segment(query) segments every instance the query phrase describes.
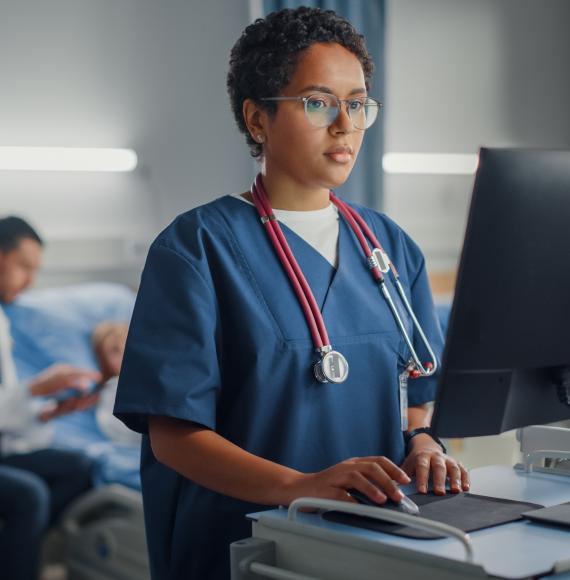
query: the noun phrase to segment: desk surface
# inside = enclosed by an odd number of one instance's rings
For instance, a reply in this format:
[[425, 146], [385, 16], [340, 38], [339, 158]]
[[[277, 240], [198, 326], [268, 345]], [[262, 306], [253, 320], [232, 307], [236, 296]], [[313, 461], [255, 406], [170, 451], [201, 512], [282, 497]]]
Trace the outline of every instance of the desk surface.
[[[533, 523], [524, 520], [470, 533], [475, 555], [475, 562], [481, 564], [488, 574], [506, 578], [524, 578], [548, 573], [555, 563], [566, 563], [570, 571], [570, 531]], [[570, 501], [570, 478], [538, 473], [525, 474], [508, 467], [491, 466], [476, 469], [471, 472], [471, 493], [530, 502], [549, 506]], [[297, 515], [300, 522], [387, 544], [395, 545], [452, 559], [464, 560], [464, 549], [456, 540], [446, 539], [426, 540], [405, 538], [344, 525], [324, 520], [318, 514], [302, 513]], [[250, 515], [255, 520], [264, 517], [287, 518], [287, 510], [280, 509]]]

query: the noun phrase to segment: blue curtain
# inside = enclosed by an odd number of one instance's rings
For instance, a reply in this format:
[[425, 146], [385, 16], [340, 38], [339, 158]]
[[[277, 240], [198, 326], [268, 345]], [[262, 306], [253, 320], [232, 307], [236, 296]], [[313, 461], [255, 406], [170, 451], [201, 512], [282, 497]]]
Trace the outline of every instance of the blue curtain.
[[[368, 48], [375, 64], [375, 70], [370, 95], [383, 102], [384, 98], [384, 51], [385, 29], [385, 0], [314, 0], [310, 1], [286, 0], [263, 0], [265, 14], [284, 8], [296, 8], [303, 5], [333, 10], [351, 22], [359, 32], [365, 36]], [[380, 210], [383, 202], [382, 187], [383, 122], [382, 115], [371, 128], [367, 130], [363, 145], [354, 169], [349, 179], [337, 192], [349, 199]]]

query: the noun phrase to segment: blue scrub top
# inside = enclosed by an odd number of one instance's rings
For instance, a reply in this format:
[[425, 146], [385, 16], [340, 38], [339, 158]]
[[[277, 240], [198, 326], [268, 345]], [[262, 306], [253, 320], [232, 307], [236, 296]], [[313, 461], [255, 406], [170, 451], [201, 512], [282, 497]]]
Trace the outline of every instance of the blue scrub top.
[[[244, 515], [267, 507], [239, 501], [203, 488], [156, 461], [148, 440], [147, 416], [169, 416], [193, 422], [211, 429], [251, 453], [303, 472], [315, 472], [355, 456], [385, 455], [399, 465], [405, 457], [400, 418], [398, 376], [410, 356], [394, 320], [371, 275], [352, 230], [340, 219], [338, 269], [334, 269], [324, 257], [286, 226], [281, 227], [321, 309], [333, 348], [345, 354], [351, 370], [344, 384], [317, 383], [311, 371], [317, 357], [302, 310], [253, 206], [228, 195], [180, 216], [158, 236], [149, 251], [131, 323], [114, 411], [129, 427], [144, 434], [141, 471], [147, 535], [153, 579], [222, 580], [229, 578], [229, 543], [251, 536], [250, 525]], [[398, 269], [408, 297], [439, 358], [443, 341], [434, 311], [422, 254], [414, 242], [385, 215], [353, 205], [374, 231]], [[418, 405], [434, 399], [436, 377], [410, 381], [409, 405]]]

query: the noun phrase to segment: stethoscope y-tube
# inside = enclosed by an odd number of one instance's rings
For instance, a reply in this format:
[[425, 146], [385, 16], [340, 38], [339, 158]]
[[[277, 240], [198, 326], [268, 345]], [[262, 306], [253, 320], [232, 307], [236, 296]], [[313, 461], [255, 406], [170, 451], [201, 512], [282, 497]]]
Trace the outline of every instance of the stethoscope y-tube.
[[[411, 354], [411, 360], [408, 368], [409, 376], [414, 378], [433, 375], [437, 369], [437, 359], [426, 336], [413, 311], [400, 282], [398, 272], [379, 242], [364, 220], [356, 211], [334, 195], [331, 190], [330, 198], [351, 228], [363, 250], [372, 274], [395, 319], [397, 325]], [[314, 365], [313, 370], [316, 378], [321, 382], [340, 383], [347, 379], [349, 367], [345, 357], [340, 353], [332, 349], [322, 315], [311, 290], [295, 258], [275, 217], [259, 173], [251, 187], [252, 198], [263, 224], [279, 259], [290, 281], [301, 306], [311, 334], [314, 345], [322, 358]], [[411, 319], [416, 330], [433, 361], [422, 364], [389, 291], [384, 275], [390, 271], [403, 304]], [[366, 237], [375, 248], [370, 250]]]
[[[398, 272], [380, 243], [362, 217], [351, 207], [330, 192], [330, 198], [348, 222], [356, 236], [367, 258], [368, 264], [374, 278], [378, 283], [380, 291], [386, 300], [407, 346], [408, 346], [413, 363], [410, 373], [411, 378], [417, 378], [421, 376], [432, 376], [437, 370], [437, 358], [409, 302], [399, 278]], [[413, 323], [414, 328], [417, 332], [430, 357], [432, 362], [422, 363], [407, 331], [390, 293], [384, 275], [390, 271], [395, 285], [401, 300]], [[370, 250], [364, 234], [375, 248]]]

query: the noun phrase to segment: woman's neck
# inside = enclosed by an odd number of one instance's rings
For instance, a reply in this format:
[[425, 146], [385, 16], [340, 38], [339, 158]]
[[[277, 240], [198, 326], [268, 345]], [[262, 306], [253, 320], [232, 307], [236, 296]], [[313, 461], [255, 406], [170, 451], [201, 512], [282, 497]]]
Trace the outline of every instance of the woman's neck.
[[273, 209], [277, 209], [293, 211], [311, 211], [325, 208], [330, 204], [329, 195], [329, 190], [325, 188], [321, 188], [309, 187], [285, 176], [272, 172], [262, 171], [262, 177], [263, 183]]

